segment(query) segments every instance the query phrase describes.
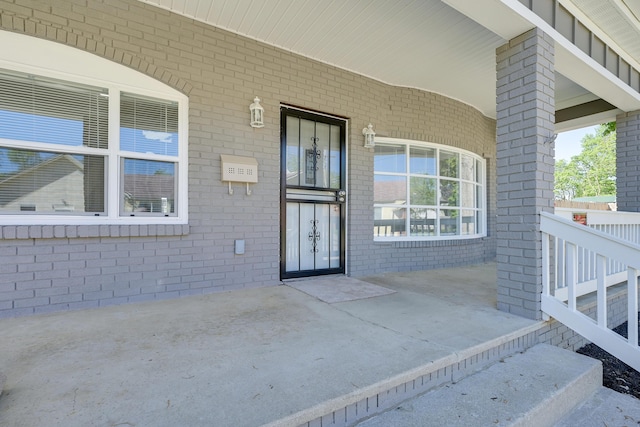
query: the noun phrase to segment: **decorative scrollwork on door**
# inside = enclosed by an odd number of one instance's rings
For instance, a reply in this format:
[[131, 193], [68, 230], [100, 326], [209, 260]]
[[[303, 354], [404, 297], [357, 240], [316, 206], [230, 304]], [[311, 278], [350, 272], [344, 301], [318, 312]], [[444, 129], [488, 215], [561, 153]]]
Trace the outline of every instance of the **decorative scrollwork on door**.
[[308, 236], [308, 240], [312, 243], [312, 247], [310, 251], [313, 253], [318, 253], [319, 251], [318, 247], [318, 243], [320, 240], [320, 233], [317, 226], [318, 224], [318, 220], [310, 220], [311, 226], [312, 224], [312, 229], [309, 233]]
[[321, 155], [321, 150], [317, 148], [317, 144], [319, 140], [319, 137], [311, 137], [311, 139], [313, 143], [313, 152], [315, 153], [315, 157], [314, 161], [315, 169], [317, 172], [319, 169], [318, 162], [320, 161]]

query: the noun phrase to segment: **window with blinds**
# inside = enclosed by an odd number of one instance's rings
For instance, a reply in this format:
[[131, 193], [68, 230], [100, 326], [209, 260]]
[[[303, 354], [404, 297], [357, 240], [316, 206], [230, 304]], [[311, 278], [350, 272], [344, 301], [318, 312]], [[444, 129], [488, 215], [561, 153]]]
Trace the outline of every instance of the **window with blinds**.
[[105, 214], [105, 166], [108, 144], [108, 98], [106, 89], [75, 84], [38, 76], [0, 71], [0, 143], [0, 208], [0, 213], [57, 214]]
[[[124, 152], [121, 161], [121, 180], [123, 187], [120, 206], [121, 214], [130, 216], [139, 215], [158, 214], [167, 216], [175, 214], [176, 174], [179, 150], [178, 137], [178, 103], [138, 96], [124, 92], [120, 97], [120, 149]], [[159, 156], [169, 157], [161, 160]], [[171, 161], [172, 156], [175, 160]]]
[[[0, 216], [19, 215], [94, 216], [108, 218], [140, 216], [172, 217], [178, 213], [178, 174], [180, 159], [179, 116], [179, 102], [122, 92], [111, 84], [105, 87], [93, 86], [8, 70], [0, 70]], [[110, 126], [110, 110], [118, 106], [120, 111], [118, 126]]]

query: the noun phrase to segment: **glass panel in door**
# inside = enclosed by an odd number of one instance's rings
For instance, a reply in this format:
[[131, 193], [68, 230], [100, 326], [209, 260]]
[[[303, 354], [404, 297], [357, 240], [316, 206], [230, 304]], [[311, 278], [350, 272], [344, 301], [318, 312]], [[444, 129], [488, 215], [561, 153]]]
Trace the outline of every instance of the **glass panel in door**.
[[287, 207], [286, 230], [287, 237], [286, 266], [286, 272], [308, 270], [316, 270], [340, 268], [342, 235], [341, 228], [341, 208], [339, 204], [288, 202]]

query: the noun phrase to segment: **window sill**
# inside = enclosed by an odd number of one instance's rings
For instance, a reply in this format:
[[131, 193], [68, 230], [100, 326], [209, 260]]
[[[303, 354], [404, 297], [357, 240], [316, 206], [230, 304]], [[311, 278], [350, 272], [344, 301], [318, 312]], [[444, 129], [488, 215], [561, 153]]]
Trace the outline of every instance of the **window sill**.
[[134, 237], [157, 236], [181, 236], [189, 234], [189, 224], [142, 224], [110, 225], [104, 224], [102, 225], [0, 225], [0, 240], [66, 238], [89, 238], [112, 237]]
[[445, 242], [466, 241], [470, 240], [481, 239], [487, 237], [484, 233], [481, 235], [456, 235], [428, 236], [423, 236], [405, 237], [401, 236], [387, 237], [373, 237], [374, 242], [379, 243], [390, 243], [413, 242]]
[[374, 245], [387, 245], [393, 248], [402, 249], [448, 247], [473, 245], [482, 244], [489, 237], [485, 235], [476, 235], [476, 236], [449, 238], [442, 237], [427, 239], [422, 238], [422, 239], [415, 238], [411, 239], [393, 238], [378, 238], [374, 239]]

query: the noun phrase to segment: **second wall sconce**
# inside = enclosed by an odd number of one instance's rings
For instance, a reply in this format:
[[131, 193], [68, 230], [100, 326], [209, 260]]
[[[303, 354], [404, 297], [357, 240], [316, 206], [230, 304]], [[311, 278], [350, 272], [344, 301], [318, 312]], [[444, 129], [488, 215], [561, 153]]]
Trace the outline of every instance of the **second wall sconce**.
[[376, 133], [373, 129], [373, 125], [371, 123], [365, 128], [363, 128], [362, 132], [365, 138], [364, 139], [364, 147], [367, 148], [371, 148], [375, 147], [375, 137]]
[[264, 119], [263, 121], [264, 108], [260, 104], [260, 99], [256, 96], [253, 103], [250, 106], [250, 113], [251, 121], [250, 123], [251, 127], [258, 128], [264, 127]]

